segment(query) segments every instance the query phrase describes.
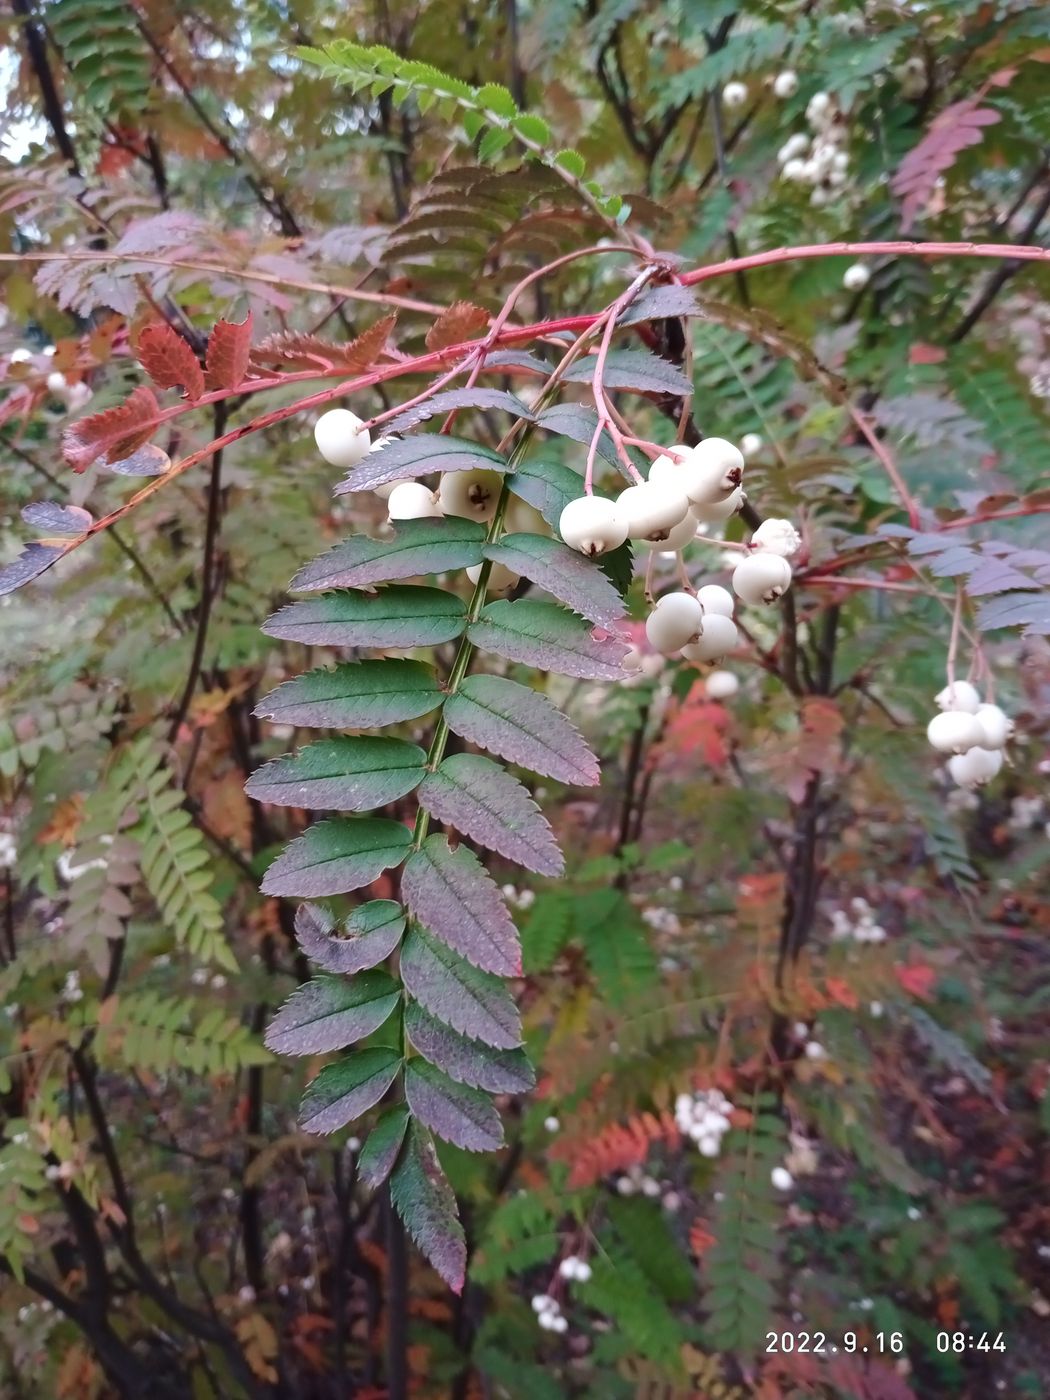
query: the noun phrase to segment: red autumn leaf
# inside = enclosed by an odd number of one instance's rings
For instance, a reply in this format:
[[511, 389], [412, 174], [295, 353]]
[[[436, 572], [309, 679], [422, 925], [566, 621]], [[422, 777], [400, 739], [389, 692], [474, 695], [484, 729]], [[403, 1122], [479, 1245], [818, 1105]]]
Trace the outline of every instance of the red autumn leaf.
[[922, 342], [916, 342], [909, 351], [909, 362], [913, 365], [924, 365], [942, 363], [945, 359], [948, 353], [944, 348], [938, 347]]
[[158, 388], [182, 388], [187, 398], [197, 400], [204, 392], [204, 375], [195, 353], [187, 341], [165, 322], [157, 322], [147, 326], [140, 332], [135, 349], [141, 364]]
[[924, 963], [912, 963], [905, 966], [897, 965], [893, 970], [902, 989], [921, 1000], [930, 1000], [937, 975], [934, 969]]
[[833, 977], [827, 977], [825, 984], [827, 993], [832, 1002], [851, 1010], [857, 1009], [859, 1003], [859, 999], [856, 993], [844, 979]]
[[78, 472], [83, 472], [98, 459], [113, 462], [125, 459], [150, 439], [157, 425], [156, 419], [160, 411], [156, 397], [147, 386], [138, 386], [122, 404], [85, 418], [65, 429], [62, 436], [62, 449], [65, 460]]
[[467, 301], [457, 301], [444, 311], [433, 324], [427, 334], [425, 343], [429, 350], [435, 351], [476, 338], [485, 330], [489, 321], [489, 312]]
[[396, 319], [392, 313], [377, 321], [351, 342], [337, 344], [307, 333], [285, 332], [268, 337], [252, 350], [251, 359], [254, 364], [263, 367], [285, 364], [295, 368], [315, 368], [319, 365], [347, 370], [353, 373], [367, 372], [377, 362]]
[[731, 723], [731, 715], [724, 705], [706, 700], [702, 681], [698, 681], [670, 715], [655, 761], [665, 753], [679, 757], [695, 755], [710, 768], [719, 768], [725, 765], [728, 756], [725, 735]]
[[206, 354], [205, 385], [210, 390], [235, 389], [242, 383], [248, 370], [252, 325], [252, 313], [250, 310], [242, 323], [232, 323], [222, 319], [217, 322], [209, 337]]

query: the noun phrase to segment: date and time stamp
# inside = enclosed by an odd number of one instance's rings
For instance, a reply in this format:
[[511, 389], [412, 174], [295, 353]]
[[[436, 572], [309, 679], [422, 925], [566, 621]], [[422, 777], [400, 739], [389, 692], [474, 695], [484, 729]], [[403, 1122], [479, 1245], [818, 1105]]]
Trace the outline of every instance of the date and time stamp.
[[[766, 1354], [860, 1355], [894, 1357], [905, 1353], [905, 1335], [899, 1331], [859, 1332], [846, 1330], [837, 1336], [821, 1331], [770, 1331], [765, 1334], [765, 1349]], [[974, 1332], [958, 1330], [940, 1330], [935, 1335], [936, 1351], [941, 1354], [996, 1353], [1008, 1350], [1003, 1332]]]

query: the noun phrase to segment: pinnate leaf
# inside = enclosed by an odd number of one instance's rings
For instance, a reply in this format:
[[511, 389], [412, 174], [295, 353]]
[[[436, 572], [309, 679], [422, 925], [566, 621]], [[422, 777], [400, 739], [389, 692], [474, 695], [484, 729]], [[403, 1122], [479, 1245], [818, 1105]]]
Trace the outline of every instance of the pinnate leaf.
[[595, 624], [607, 627], [624, 617], [625, 610], [621, 596], [600, 569], [591, 561], [559, 540], [528, 533], [507, 534], [497, 543], [486, 546], [485, 556], [527, 578]]
[[93, 522], [93, 517], [89, 511], [77, 506], [55, 502], [32, 502], [21, 509], [22, 519], [29, 525], [50, 535], [81, 535]]
[[374, 1189], [385, 1181], [393, 1169], [402, 1146], [409, 1121], [408, 1111], [403, 1104], [396, 1104], [382, 1113], [371, 1132], [360, 1154], [358, 1161], [358, 1175], [367, 1187]]
[[465, 627], [466, 605], [455, 595], [427, 586], [396, 585], [374, 592], [340, 591], [290, 604], [268, 618], [261, 629], [266, 635], [316, 646], [399, 648], [436, 645], [459, 636]]
[[182, 388], [189, 400], [196, 400], [204, 394], [204, 374], [196, 355], [189, 343], [166, 322], [158, 322], [145, 326], [138, 335], [135, 348], [140, 362], [158, 388]]
[[396, 1077], [401, 1065], [401, 1057], [390, 1047], [376, 1047], [358, 1050], [322, 1069], [307, 1088], [300, 1105], [299, 1122], [304, 1131], [327, 1135], [354, 1121], [381, 1099]]
[[261, 885], [263, 894], [312, 898], [348, 892], [369, 884], [385, 870], [401, 863], [411, 845], [411, 835], [403, 825], [388, 819], [338, 819], [316, 823], [287, 847], [268, 868]]
[[503, 1143], [503, 1131], [499, 1116], [488, 1097], [480, 1091], [455, 1081], [421, 1057], [415, 1057], [407, 1062], [405, 1077], [405, 1093], [409, 1109], [416, 1118], [440, 1137], [467, 1151], [497, 1150]]
[[981, 106], [982, 94], [947, 106], [938, 113], [919, 142], [904, 158], [891, 180], [891, 191], [902, 198], [901, 227], [906, 232], [912, 227], [917, 216], [925, 210], [940, 180], [965, 148], [981, 143], [984, 128], [1000, 121], [1000, 115], [993, 109]]
[[519, 1012], [513, 998], [504, 983], [494, 976], [479, 970], [421, 929], [411, 927], [402, 947], [400, 971], [406, 990], [432, 1015], [464, 1034], [501, 1049], [514, 1049], [522, 1044]]
[[28, 584], [41, 575], [67, 553], [63, 545], [53, 545], [35, 541], [27, 544], [20, 555], [0, 569], [0, 596], [5, 596]]
[[458, 1294], [462, 1291], [466, 1265], [466, 1247], [464, 1233], [458, 1217], [455, 1197], [441, 1168], [429, 1134], [418, 1124], [410, 1122], [400, 1158], [392, 1174], [390, 1188], [392, 1202], [416, 1245], [449, 1287]]
[[424, 433], [393, 441], [367, 456], [335, 489], [336, 496], [356, 491], [367, 491], [392, 481], [416, 478], [431, 473], [483, 469], [505, 472], [507, 463], [501, 455], [480, 444], [448, 435]]
[[340, 932], [336, 933], [336, 921], [327, 910], [318, 905], [300, 904], [295, 917], [295, 932], [300, 948], [313, 962], [326, 971], [341, 974], [352, 974], [374, 966], [390, 955], [396, 947], [404, 931], [406, 922], [401, 906], [392, 900], [375, 900], [356, 907], [347, 918]]
[[477, 338], [485, 331], [489, 321], [489, 314], [485, 309], [461, 299], [443, 311], [427, 332], [425, 344], [428, 350], [435, 351]]
[[479, 675], [465, 678], [457, 693], [446, 702], [445, 719], [454, 733], [505, 759], [562, 782], [589, 786], [599, 783], [599, 762], [573, 725], [542, 695], [506, 678]]
[[233, 323], [221, 318], [215, 325], [209, 337], [205, 359], [205, 385], [210, 390], [235, 389], [242, 384], [248, 372], [250, 353], [253, 313], [249, 310], [243, 322]]
[[615, 637], [596, 638], [588, 624], [556, 603], [532, 599], [500, 600], [485, 606], [477, 621], [468, 628], [468, 636], [476, 645], [512, 660], [539, 669], [585, 679], [620, 680], [627, 678], [621, 663], [628, 649], [627, 643]]
[[531, 459], [520, 464], [512, 475], [506, 479], [512, 493], [537, 509], [547, 522], [556, 529], [565, 506], [583, 494], [584, 484], [580, 473], [561, 463]]
[[388, 424], [387, 432], [404, 432], [435, 415], [455, 410], [474, 408], [501, 410], [508, 413], [513, 417], [532, 421], [535, 416], [532, 410], [514, 394], [508, 391], [475, 385], [469, 388], [454, 389], [438, 392], [423, 402], [399, 415]]
[[480, 969], [504, 976], [521, 975], [521, 956], [517, 932], [498, 888], [472, 852], [462, 845], [452, 849], [443, 835], [432, 835], [409, 858], [402, 873], [401, 894], [409, 911], [428, 931]]
[[452, 516], [442, 519], [415, 519], [398, 522], [390, 538], [378, 539], [362, 534], [350, 537], [299, 570], [289, 586], [292, 591], [311, 591], [349, 587], [359, 588], [394, 579], [402, 579], [474, 566], [482, 560], [486, 531], [482, 525], [463, 517]]
[[260, 802], [318, 810], [367, 811], [390, 804], [417, 786], [425, 774], [426, 753], [420, 747], [395, 738], [364, 736], [322, 740], [295, 753], [266, 763], [249, 778], [244, 788], [249, 796]]
[[535, 1075], [523, 1049], [495, 1049], [460, 1034], [434, 1018], [415, 1003], [410, 1002], [405, 1012], [405, 1028], [414, 1046], [425, 1059], [436, 1065], [456, 1081], [494, 1093], [525, 1093], [535, 1086]]
[[676, 285], [665, 285], [653, 288], [630, 304], [619, 316], [617, 322], [618, 326], [628, 326], [656, 319], [703, 316], [703, 310], [692, 288]]
[[[598, 424], [597, 414], [593, 408], [573, 403], [559, 403], [541, 412], [536, 421], [539, 427], [582, 444], [589, 446]], [[622, 465], [619, 460], [614, 443], [607, 430], [603, 429], [598, 439], [597, 452], [599, 456], [622, 471]], [[582, 366], [577, 367], [578, 375], [583, 368], [588, 368], [588, 374], [578, 378], [576, 382], [586, 382], [593, 373], [593, 362], [585, 359]], [[582, 494], [582, 480], [575, 494]]]
[[344, 729], [380, 727], [420, 717], [443, 703], [444, 695], [432, 667], [414, 660], [385, 659], [342, 664], [331, 670], [318, 669], [284, 682], [257, 704], [254, 712], [256, 716], [295, 726], [340, 728]]
[[76, 472], [83, 472], [98, 459], [117, 461], [128, 457], [152, 436], [160, 409], [155, 396], [147, 386], [137, 386], [122, 404], [80, 420], [65, 429], [62, 436], [62, 449], [65, 460]]
[[[603, 374], [605, 388], [681, 396], [692, 392], [692, 382], [677, 366], [647, 351], [631, 349], [612, 350], [606, 358]], [[594, 361], [585, 357], [569, 368], [563, 377], [566, 382], [589, 383], [594, 373]]]
[[268, 337], [252, 350], [251, 361], [261, 366], [286, 364], [293, 368], [309, 368], [322, 365], [345, 370], [351, 373], [365, 373], [374, 366], [384, 347], [396, 320], [396, 314], [390, 314], [378, 320], [353, 341], [339, 344], [328, 342], [316, 336], [292, 332], [281, 333]]
[[554, 876], [563, 872], [564, 861], [548, 822], [525, 787], [512, 774], [482, 755], [458, 754], [446, 758], [436, 771], [427, 774], [418, 790], [418, 804], [438, 820], [449, 825], [476, 842], [537, 873]]
[[266, 1047], [276, 1053], [288, 1055], [313, 1055], [341, 1049], [371, 1034], [388, 1019], [398, 1003], [401, 988], [385, 971], [371, 971], [352, 977], [318, 977], [302, 985], [287, 999], [271, 1021], [265, 1036]]

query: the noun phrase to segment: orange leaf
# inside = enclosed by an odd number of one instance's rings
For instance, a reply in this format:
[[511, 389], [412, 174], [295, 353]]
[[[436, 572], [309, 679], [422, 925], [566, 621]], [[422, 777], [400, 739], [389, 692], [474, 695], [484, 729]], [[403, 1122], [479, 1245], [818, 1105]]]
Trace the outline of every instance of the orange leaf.
[[140, 333], [135, 348], [140, 362], [158, 388], [182, 388], [189, 400], [197, 400], [204, 392], [204, 375], [196, 355], [189, 343], [166, 322], [158, 322], [146, 326]]
[[490, 313], [468, 301], [462, 300], [454, 303], [441, 314], [428, 331], [425, 341], [428, 350], [437, 351], [475, 338], [487, 328]]
[[833, 977], [828, 977], [825, 984], [827, 993], [833, 1002], [853, 1011], [859, 1004], [859, 999], [856, 993], [845, 980]]
[[290, 332], [269, 336], [251, 351], [251, 362], [264, 368], [282, 364], [302, 368], [314, 368], [319, 365], [347, 370], [353, 373], [364, 373], [375, 364], [384, 347], [396, 319], [393, 313], [377, 321], [353, 341], [342, 344], [331, 343], [313, 335]]
[[930, 1000], [937, 975], [933, 967], [920, 963], [912, 963], [906, 966], [896, 965], [894, 971], [900, 985], [908, 993], [922, 1000]]
[[252, 325], [252, 313], [250, 310], [242, 323], [232, 323], [222, 319], [217, 322], [209, 337], [206, 354], [205, 382], [208, 390], [235, 389], [242, 383], [248, 370]]
[[85, 418], [65, 429], [62, 436], [63, 457], [76, 472], [83, 472], [100, 458], [109, 463], [120, 462], [151, 439], [160, 410], [155, 395], [147, 386], [138, 386], [122, 404]]

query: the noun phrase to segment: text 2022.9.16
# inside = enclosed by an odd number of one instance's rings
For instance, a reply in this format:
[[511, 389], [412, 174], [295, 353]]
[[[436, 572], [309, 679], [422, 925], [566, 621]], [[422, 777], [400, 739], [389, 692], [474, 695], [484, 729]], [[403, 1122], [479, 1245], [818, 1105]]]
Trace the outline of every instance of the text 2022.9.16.
[[854, 1331], [845, 1331], [838, 1341], [819, 1331], [798, 1333], [770, 1331], [766, 1333], [765, 1350], [767, 1354], [778, 1353], [792, 1353], [833, 1354], [840, 1352], [851, 1354], [884, 1354], [901, 1355], [904, 1351], [904, 1335], [900, 1332], [879, 1332], [862, 1336]]

